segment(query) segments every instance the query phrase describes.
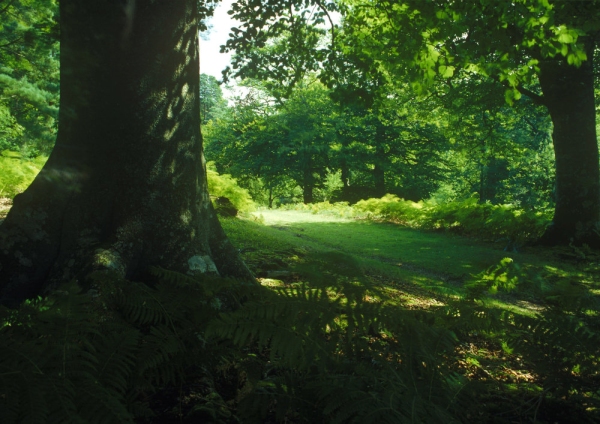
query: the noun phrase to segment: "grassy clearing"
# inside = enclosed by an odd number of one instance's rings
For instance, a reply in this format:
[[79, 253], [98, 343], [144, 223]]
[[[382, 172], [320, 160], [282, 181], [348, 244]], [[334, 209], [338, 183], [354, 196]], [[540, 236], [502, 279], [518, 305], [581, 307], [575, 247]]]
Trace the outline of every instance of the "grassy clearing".
[[[250, 246], [259, 250], [264, 257], [274, 243], [279, 251], [292, 247], [320, 251], [335, 250], [347, 253], [363, 261], [371, 274], [390, 284], [414, 290], [424, 289], [430, 292], [429, 296], [464, 296], [464, 285], [477, 279], [481, 273], [496, 265], [504, 258], [511, 258], [522, 272], [538, 276], [545, 281], [568, 279], [589, 285], [592, 290], [600, 288], [598, 266], [600, 258], [595, 254], [569, 248], [556, 249], [524, 248], [519, 252], [504, 250], [504, 243], [490, 243], [467, 238], [444, 232], [421, 231], [394, 224], [355, 220], [300, 211], [267, 210], [253, 213], [254, 219], [264, 222], [265, 226], [255, 225], [244, 230], [233, 231], [230, 235], [241, 247]], [[500, 294], [487, 300], [496, 306], [521, 310], [537, 310], [535, 293], [521, 290]], [[257, 238], [263, 241], [256, 246]], [[251, 257], [250, 262], [256, 261]]]
[[[566, 423], [595, 422], [600, 419], [598, 382], [600, 378], [597, 343], [600, 326], [598, 320], [600, 258], [597, 253], [574, 248], [543, 249], [530, 247], [517, 252], [504, 250], [504, 246], [440, 232], [420, 231], [392, 224], [353, 220], [299, 211], [257, 211], [248, 220], [228, 219], [222, 221], [224, 228], [262, 284], [275, 290], [322, 283], [330, 270], [344, 268], [344, 254], [359, 264], [362, 276], [354, 280], [365, 287], [364, 301], [397, 309], [399, 315], [408, 310], [422, 310], [432, 315], [432, 325], [452, 331], [457, 337], [456, 350], [443, 363], [462, 382], [455, 394], [457, 398], [466, 397], [462, 419], [467, 422], [555, 422]], [[333, 283], [328, 296], [334, 298], [338, 295]]]

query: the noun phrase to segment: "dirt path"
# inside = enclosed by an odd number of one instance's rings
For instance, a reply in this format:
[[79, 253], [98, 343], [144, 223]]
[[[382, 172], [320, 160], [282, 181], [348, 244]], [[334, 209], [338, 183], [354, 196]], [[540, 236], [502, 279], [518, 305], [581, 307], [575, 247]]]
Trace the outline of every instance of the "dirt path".
[[8, 213], [12, 205], [12, 200], [8, 198], [0, 197], [0, 223], [3, 223], [2, 222]]

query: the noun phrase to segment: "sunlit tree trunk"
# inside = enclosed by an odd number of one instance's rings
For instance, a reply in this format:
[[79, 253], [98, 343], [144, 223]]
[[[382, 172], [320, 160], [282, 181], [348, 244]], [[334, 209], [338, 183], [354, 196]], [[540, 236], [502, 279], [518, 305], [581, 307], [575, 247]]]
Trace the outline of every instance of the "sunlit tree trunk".
[[195, 0], [136, 1], [132, 0], [61, 0], [60, 5], [61, 37], [61, 90], [60, 125], [56, 145], [46, 165], [29, 188], [15, 199], [13, 208], [0, 228], [0, 292], [5, 303], [17, 302], [40, 293], [62, 280], [74, 278], [82, 282], [92, 270], [110, 270], [131, 279], [142, 277], [149, 266], [158, 266], [191, 274], [210, 273], [249, 279], [251, 275], [222, 231], [209, 200], [199, 127], [199, 87], [197, 13]]
[[553, 123], [553, 140], [556, 162], [556, 204], [553, 222], [541, 239], [541, 243], [548, 244], [587, 243], [600, 248], [600, 238], [597, 225], [600, 220], [600, 188], [594, 93], [593, 58], [593, 43], [589, 41], [587, 52], [588, 59], [579, 67], [569, 65], [563, 60], [549, 59], [541, 63], [540, 82], [544, 97], [544, 104], [548, 107]]

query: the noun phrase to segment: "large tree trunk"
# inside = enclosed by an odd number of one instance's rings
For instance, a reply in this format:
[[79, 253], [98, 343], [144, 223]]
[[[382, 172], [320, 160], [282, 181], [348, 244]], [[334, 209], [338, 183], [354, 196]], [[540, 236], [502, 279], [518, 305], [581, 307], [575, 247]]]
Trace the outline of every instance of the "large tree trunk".
[[595, 117], [593, 64], [593, 43], [589, 42], [587, 48], [588, 59], [579, 67], [568, 65], [565, 60], [549, 59], [541, 63], [540, 82], [543, 92], [545, 104], [548, 108], [553, 122], [553, 140], [556, 162], [556, 204], [553, 222], [541, 239], [542, 244], [566, 244], [573, 242], [577, 244], [586, 243], [600, 248], [600, 238], [596, 230], [600, 217], [600, 191], [598, 145]]
[[29, 188], [15, 199], [13, 208], [0, 228], [0, 293], [4, 303], [17, 302], [38, 294], [52, 284], [71, 277], [82, 281], [91, 270], [109, 269], [127, 278], [138, 278], [150, 266], [158, 266], [191, 274], [206, 272], [249, 279], [251, 275], [225, 236], [213, 211], [208, 195], [200, 132], [198, 42], [196, 1], [62, 0], [60, 4], [61, 34], [61, 103], [57, 143], [46, 165]]

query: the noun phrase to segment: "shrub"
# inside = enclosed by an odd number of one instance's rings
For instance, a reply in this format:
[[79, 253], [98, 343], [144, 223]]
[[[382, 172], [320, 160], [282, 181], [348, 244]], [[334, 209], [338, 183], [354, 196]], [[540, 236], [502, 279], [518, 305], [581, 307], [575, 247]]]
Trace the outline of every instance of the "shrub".
[[220, 197], [224, 197], [228, 198], [238, 211], [249, 212], [255, 210], [255, 204], [247, 190], [239, 186], [234, 178], [227, 174], [219, 175], [216, 171], [209, 168], [207, 171], [208, 186], [209, 192], [214, 198]]
[[504, 239], [512, 245], [517, 246], [540, 237], [550, 220], [550, 211], [527, 211], [517, 208], [513, 205], [493, 205], [489, 203], [478, 203], [477, 199], [472, 197], [465, 200], [442, 203], [438, 203], [432, 200], [421, 202], [414, 202], [398, 198], [397, 196], [388, 194], [380, 199], [371, 199], [359, 201], [354, 207], [355, 215], [363, 214], [368, 218], [377, 218], [396, 222], [416, 228], [451, 230], [460, 234], [476, 236], [491, 240]]

